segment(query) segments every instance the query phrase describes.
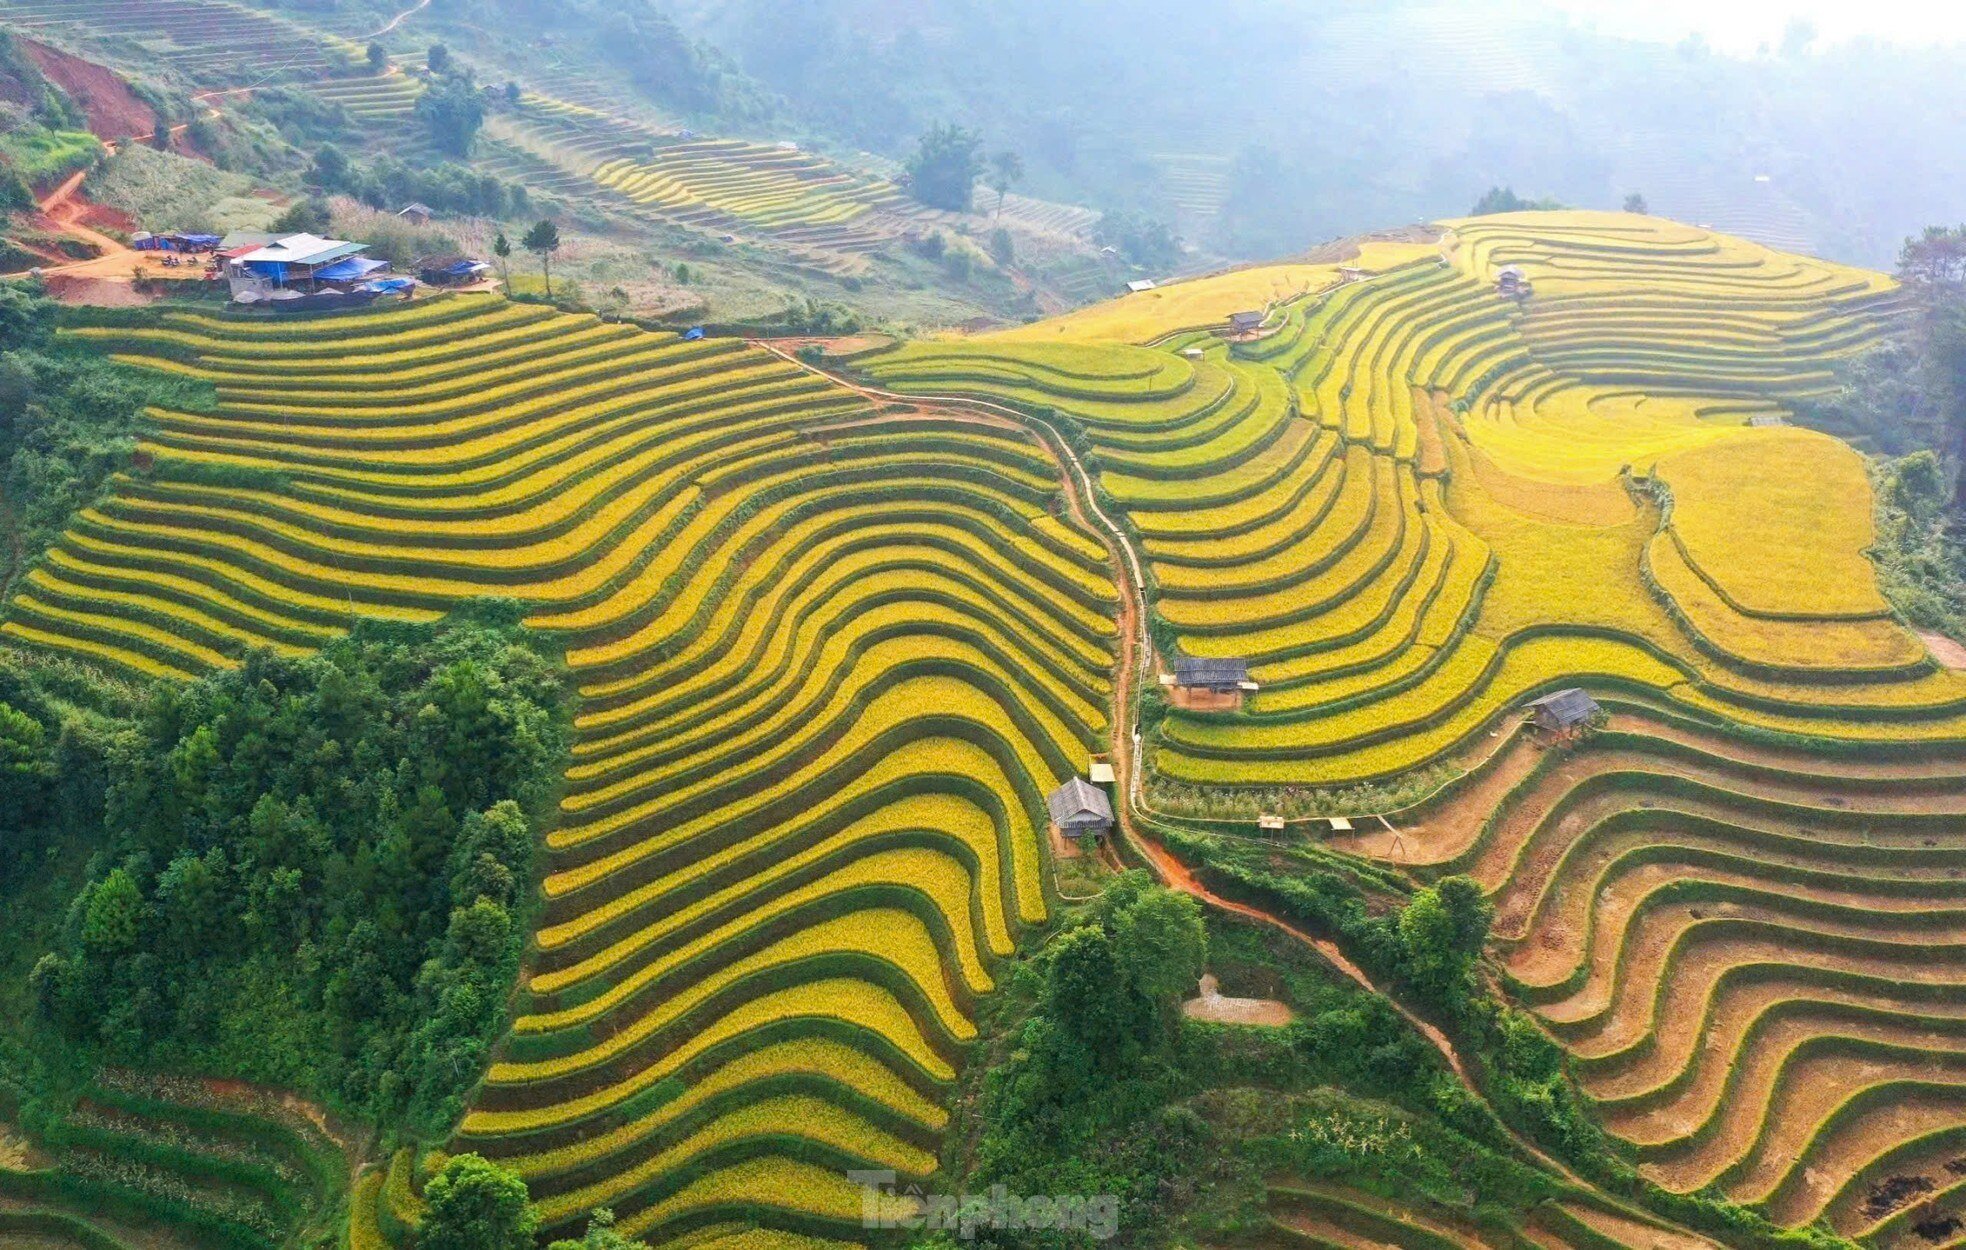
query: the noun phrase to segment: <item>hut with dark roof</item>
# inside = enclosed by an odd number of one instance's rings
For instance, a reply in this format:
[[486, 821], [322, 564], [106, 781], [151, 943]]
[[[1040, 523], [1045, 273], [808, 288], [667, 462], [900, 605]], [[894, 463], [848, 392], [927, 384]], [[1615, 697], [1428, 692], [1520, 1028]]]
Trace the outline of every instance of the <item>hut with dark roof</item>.
[[1076, 842], [1091, 838], [1095, 841], [1109, 835], [1114, 823], [1113, 809], [1106, 793], [1080, 777], [1074, 776], [1047, 796], [1047, 807], [1051, 823], [1060, 833]]
[[1171, 660], [1171, 673], [1163, 677], [1163, 683], [1171, 688], [1169, 697], [1175, 706], [1188, 710], [1228, 710], [1239, 708], [1245, 695], [1258, 687], [1250, 678], [1247, 660], [1228, 658], [1177, 657]]
[[1573, 687], [1560, 690], [1530, 701], [1527, 706], [1537, 726], [1553, 732], [1567, 732], [1587, 724], [1600, 713], [1600, 705], [1582, 689]]

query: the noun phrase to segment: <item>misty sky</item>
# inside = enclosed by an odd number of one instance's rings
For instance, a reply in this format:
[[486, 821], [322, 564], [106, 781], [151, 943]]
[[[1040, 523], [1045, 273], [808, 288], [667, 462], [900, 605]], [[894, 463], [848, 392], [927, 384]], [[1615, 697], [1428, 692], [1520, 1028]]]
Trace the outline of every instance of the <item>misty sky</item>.
[[1602, 31], [1675, 41], [1696, 30], [1717, 48], [1744, 55], [1753, 54], [1761, 43], [1777, 44], [1790, 19], [1800, 17], [1814, 24], [1824, 39], [1833, 40], [1865, 35], [1894, 42], [1923, 44], [1959, 42], [1965, 37], [1957, 20], [1958, 3], [1939, 0], [1552, 0], [1557, 6], [1593, 23]]

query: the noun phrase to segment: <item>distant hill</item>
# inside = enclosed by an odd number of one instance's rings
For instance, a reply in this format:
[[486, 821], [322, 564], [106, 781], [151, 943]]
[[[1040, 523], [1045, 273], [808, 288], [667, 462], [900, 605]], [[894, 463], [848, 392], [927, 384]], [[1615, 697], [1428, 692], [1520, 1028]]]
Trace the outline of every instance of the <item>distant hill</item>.
[[967, 0], [815, 0], [790, 11], [767, 0], [678, 0], [678, 17], [801, 115], [853, 142], [897, 154], [929, 123], [954, 117], [1023, 154], [1037, 193], [1104, 204], [1142, 204], [1176, 217], [1185, 233], [1237, 256], [1271, 255], [1322, 238], [1462, 211], [1494, 183], [1584, 207], [1613, 208], [1637, 191], [1660, 213], [1853, 263], [1886, 264], [1902, 238], [1928, 222], [1966, 215], [1966, 88], [1953, 53], [1858, 44], [1732, 58], [1695, 43], [1675, 47], [1594, 34], [1551, 6], [1486, 1], [1244, 5], [1198, 19], [1190, 6], [1110, 0], [1068, 5]]

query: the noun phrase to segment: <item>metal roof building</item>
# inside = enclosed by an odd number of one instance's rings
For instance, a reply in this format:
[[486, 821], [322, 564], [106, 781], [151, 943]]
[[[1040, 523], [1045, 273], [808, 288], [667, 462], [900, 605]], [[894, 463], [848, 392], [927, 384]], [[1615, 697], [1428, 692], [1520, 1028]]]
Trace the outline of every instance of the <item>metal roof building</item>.
[[1600, 707], [1583, 689], [1573, 687], [1560, 690], [1530, 701], [1527, 705], [1538, 725], [1546, 729], [1566, 730], [1588, 722], [1599, 713]]
[[1062, 833], [1074, 837], [1105, 833], [1112, 827], [1114, 819], [1111, 805], [1106, 793], [1075, 775], [1048, 795], [1047, 806], [1050, 818]]
[[1220, 659], [1189, 657], [1175, 657], [1171, 664], [1175, 685], [1190, 688], [1202, 688], [1227, 691], [1247, 688], [1250, 681], [1248, 661], [1240, 659]]

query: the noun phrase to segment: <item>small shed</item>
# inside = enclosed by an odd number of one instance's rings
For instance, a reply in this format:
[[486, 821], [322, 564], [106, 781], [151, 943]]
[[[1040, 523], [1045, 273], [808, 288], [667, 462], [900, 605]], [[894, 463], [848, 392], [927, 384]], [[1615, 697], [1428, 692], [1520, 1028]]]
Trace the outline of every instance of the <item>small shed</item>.
[[1157, 289], [1157, 283], [1151, 279], [1136, 279], [1126, 282], [1126, 290], [1130, 293], [1137, 293]]
[[1230, 333], [1239, 335], [1253, 333], [1261, 328], [1266, 316], [1260, 311], [1244, 311], [1231, 313], [1229, 319]]
[[1527, 706], [1537, 725], [1547, 730], [1562, 732], [1572, 730], [1589, 722], [1600, 712], [1600, 706], [1583, 689], [1573, 687], [1560, 690], [1530, 701]]
[[1784, 427], [1788, 424], [1780, 415], [1766, 414], [1751, 416], [1747, 424], [1753, 428], [1777, 428]]
[[1350, 818], [1342, 816], [1327, 817], [1328, 828], [1334, 833], [1347, 833], [1352, 832], [1354, 827]]
[[1512, 264], [1504, 266], [1498, 271], [1496, 285], [1498, 292], [1506, 296], [1522, 298], [1530, 295], [1533, 289], [1532, 284], [1521, 266]]
[[1227, 711], [1239, 709], [1246, 694], [1257, 689], [1256, 683], [1250, 680], [1247, 661], [1239, 659], [1218, 659], [1176, 656], [1171, 662], [1172, 672], [1162, 679], [1170, 688], [1170, 701], [1175, 707], [1190, 711]]
[[1339, 266], [1338, 273], [1341, 281], [1348, 283], [1364, 280], [1365, 273], [1362, 268], [1355, 266]]
[[1116, 780], [1115, 769], [1111, 763], [1103, 760], [1094, 760], [1090, 762], [1087, 776], [1094, 786], [1115, 784]]
[[1254, 687], [1249, 678], [1249, 667], [1247, 661], [1240, 659], [1222, 659], [1191, 657], [1176, 657], [1172, 663], [1174, 683], [1177, 687], [1223, 691], [1239, 690]]
[[1106, 793], [1082, 778], [1074, 776], [1047, 796], [1047, 806], [1051, 823], [1061, 834], [1076, 841], [1087, 838], [1097, 839], [1110, 834], [1114, 821], [1113, 811]]
[[1259, 831], [1266, 835], [1281, 833], [1285, 828], [1284, 818], [1279, 815], [1268, 814], [1260, 815], [1257, 822]]
[[1185, 358], [1192, 360], [1199, 360], [1205, 358], [1205, 352], [1203, 348], [1196, 346], [1192, 346], [1182, 349], [1181, 355]]
[[436, 286], [457, 286], [466, 285], [481, 279], [491, 267], [485, 262], [456, 253], [444, 253], [423, 258], [417, 265], [417, 275], [423, 282]]
[[427, 225], [435, 215], [434, 209], [420, 202], [413, 202], [397, 212], [398, 217], [415, 225]]

